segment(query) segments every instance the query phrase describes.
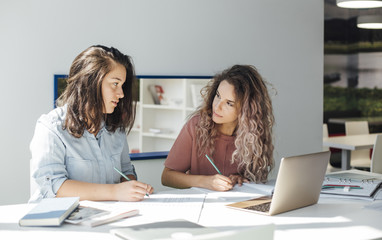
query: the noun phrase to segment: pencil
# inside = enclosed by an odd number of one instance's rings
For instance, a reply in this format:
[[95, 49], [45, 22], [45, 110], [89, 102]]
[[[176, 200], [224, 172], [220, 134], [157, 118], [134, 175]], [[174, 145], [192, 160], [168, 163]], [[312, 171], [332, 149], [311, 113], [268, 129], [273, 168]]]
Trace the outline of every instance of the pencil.
[[[132, 180], [124, 174], [115, 167], [114, 168], [115, 172], [116, 171], [123, 177], [128, 181]], [[148, 193], [144, 194], [148, 197], [149, 197], [149, 194]]]
[[326, 184], [323, 186], [328, 187], [354, 187], [358, 188], [361, 186], [355, 185], [348, 185], [334, 184]]
[[207, 154], [205, 155], [206, 157], [212, 165], [221, 176], [222, 174], [215, 164], [213, 162], [209, 157]]
[[359, 186], [343, 185], [326, 185], [322, 186], [322, 189], [326, 189], [337, 188], [342, 188], [349, 187], [351, 189], [363, 189], [363, 188]]

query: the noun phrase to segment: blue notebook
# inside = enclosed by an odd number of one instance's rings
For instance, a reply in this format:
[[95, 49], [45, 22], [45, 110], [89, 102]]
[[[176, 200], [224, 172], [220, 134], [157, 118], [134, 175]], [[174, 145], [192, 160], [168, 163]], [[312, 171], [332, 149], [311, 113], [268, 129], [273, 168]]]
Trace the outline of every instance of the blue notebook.
[[31, 210], [22, 218], [18, 221], [20, 226], [58, 226], [78, 207], [79, 203], [79, 197], [65, 197], [63, 198], [47, 198], [43, 199]]

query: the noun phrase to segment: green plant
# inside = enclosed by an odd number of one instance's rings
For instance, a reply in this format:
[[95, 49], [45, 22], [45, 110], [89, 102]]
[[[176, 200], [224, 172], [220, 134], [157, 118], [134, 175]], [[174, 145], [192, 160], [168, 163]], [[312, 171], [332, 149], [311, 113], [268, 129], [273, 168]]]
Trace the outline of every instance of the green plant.
[[324, 111], [342, 111], [359, 110], [362, 114], [362, 116], [369, 117], [378, 116], [382, 116], [382, 89], [374, 88], [375, 89], [363, 88], [349, 88], [335, 87], [328, 85], [324, 85]]

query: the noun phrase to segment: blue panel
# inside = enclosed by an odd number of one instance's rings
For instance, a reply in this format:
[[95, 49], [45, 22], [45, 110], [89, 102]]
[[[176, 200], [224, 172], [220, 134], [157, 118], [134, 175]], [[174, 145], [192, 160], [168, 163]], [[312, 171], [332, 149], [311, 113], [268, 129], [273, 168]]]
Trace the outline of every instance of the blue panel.
[[56, 101], [59, 96], [58, 95], [58, 80], [61, 78], [68, 78], [68, 75], [60, 74], [55, 74], [54, 77], [54, 98], [53, 107], [56, 108]]
[[130, 156], [131, 160], [141, 160], [158, 159], [163, 159], [167, 158], [169, 151], [162, 151], [160, 152], [151, 152], [135, 153], [131, 153]]

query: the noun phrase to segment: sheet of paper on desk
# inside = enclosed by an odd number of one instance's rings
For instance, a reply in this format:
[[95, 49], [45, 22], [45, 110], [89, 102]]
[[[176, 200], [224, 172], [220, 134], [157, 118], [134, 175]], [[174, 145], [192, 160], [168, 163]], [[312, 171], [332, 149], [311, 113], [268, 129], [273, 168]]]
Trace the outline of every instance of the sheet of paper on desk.
[[[247, 189], [244, 188], [244, 189], [240, 191], [251, 191], [256, 192], [261, 194], [270, 195], [273, 193], [275, 182], [275, 180], [271, 180], [264, 184], [262, 183], [253, 183], [255, 182], [245, 183], [244, 182], [243, 187], [246, 187]], [[234, 188], [238, 187], [240, 190], [240, 188], [237, 184]]]
[[142, 217], [154, 219], [159, 219], [182, 218], [194, 222], [198, 222], [203, 206], [206, 194], [199, 191], [194, 190], [190, 189], [178, 189], [151, 194], [149, 197], [145, 197], [143, 201], [136, 202], [122, 203], [139, 210]]
[[150, 197], [145, 197], [144, 201], [137, 203], [140, 204], [147, 205], [151, 204], [158, 205], [164, 205], [168, 206], [180, 204], [195, 204], [199, 205], [199, 203], [203, 203], [206, 195], [204, 193], [198, 192], [188, 189], [181, 189], [183, 190], [178, 190], [176, 194], [172, 190], [154, 194], [150, 195]]
[[223, 192], [210, 190], [209, 189], [199, 188], [191, 188], [205, 193], [206, 193], [209, 199], [213, 198], [220, 199], [226, 201], [235, 201], [255, 198], [263, 196], [272, 195], [272, 194], [274, 187], [274, 180], [271, 180], [273, 181], [269, 181], [267, 184], [257, 183], [243, 183], [242, 187], [236, 184], [232, 190], [227, 191]]

